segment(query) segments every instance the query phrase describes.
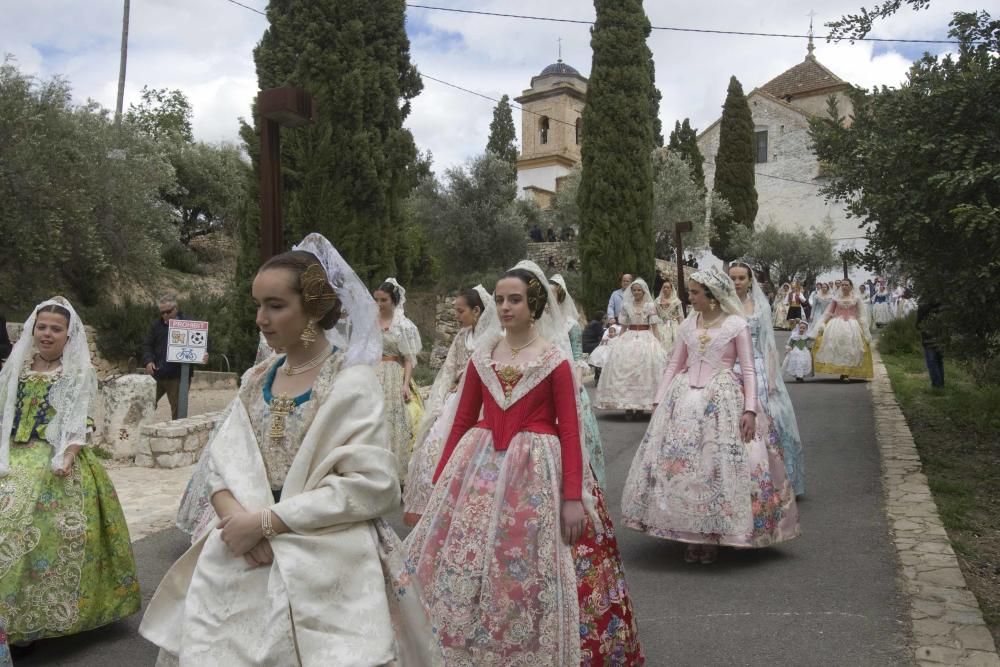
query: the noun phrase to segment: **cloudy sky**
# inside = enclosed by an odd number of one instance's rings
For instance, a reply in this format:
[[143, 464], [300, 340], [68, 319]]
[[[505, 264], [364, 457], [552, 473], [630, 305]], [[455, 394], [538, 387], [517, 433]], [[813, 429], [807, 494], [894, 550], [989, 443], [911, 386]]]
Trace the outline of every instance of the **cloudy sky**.
[[[195, 137], [207, 141], [236, 141], [238, 117], [247, 115], [257, 87], [251, 52], [266, 26], [265, 17], [224, 0], [132, 0], [125, 106], [136, 100], [143, 85], [182, 89], [193, 103]], [[495, 97], [520, 94], [540, 70], [557, 59], [557, 40], [561, 38], [563, 59], [587, 76], [591, 60], [588, 26], [457, 14], [409, 7], [407, 17], [412, 59], [422, 73]], [[41, 77], [64, 76], [71, 82], [77, 102], [92, 98], [113, 109], [118, 72], [122, 0], [34, 0], [30, 2], [5, 2], [0, 30], [0, 51], [13, 55], [22, 70]], [[654, 30], [649, 43], [656, 65], [656, 82], [663, 95], [660, 113], [666, 131], [679, 119], [690, 117], [695, 128], [704, 128], [718, 116], [730, 75], [737, 75], [747, 92], [802, 60], [806, 51], [805, 40], [687, 33]], [[817, 35], [825, 32], [821, 25], [874, 0], [703, 0], [697, 3], [661, 0], [646, 0], [646, 10], [653, 26], [804, 34], [808, 30], [810, 9], [816, 12]], [[408, 123], [420, 148], [433, 152], [436, 172], [467, 159], [484, 149], [494, 103], [425, 79], [425, 89], [415, 101]], [[881, 44], [871, 42], [833, 45], [816, 40], [816, 57], [842, 78], [859, 86], [899, 85], [911, 61], [927, 50], [936, 53], [950, 49], [947, 45]], [[428, 0], [429, 5], [593, 21], [593, 3], [585, 0]], [[934, 0], [931, 9], [915, 13], [907, 9], [877, 27], [872, 37], [911, 39], [945, 39], [951, 13], [965, 7], [952, 0]], [[263, 10], [267, 0], [241, 0], [244, 4]]]

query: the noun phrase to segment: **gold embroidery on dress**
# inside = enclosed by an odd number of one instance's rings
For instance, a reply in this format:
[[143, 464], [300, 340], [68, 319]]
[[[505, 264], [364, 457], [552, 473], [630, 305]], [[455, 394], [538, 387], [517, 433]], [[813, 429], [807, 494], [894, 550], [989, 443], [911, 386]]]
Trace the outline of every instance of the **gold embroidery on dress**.
[[501, 383], [506, 400], [510, 400], [515, 386], [523, 376], [522, 372], [519, 368], [512, 366], [497, 367], [496, 373]]
[[280, 446], [284, 439], [286, 430], [286, 422], [287, 418], [292, 412], [295, 406], [295, 400], [285, 395], [279, 395], [272, 398], [270, 403], [271, 423], [269, 435], [274, 445]]

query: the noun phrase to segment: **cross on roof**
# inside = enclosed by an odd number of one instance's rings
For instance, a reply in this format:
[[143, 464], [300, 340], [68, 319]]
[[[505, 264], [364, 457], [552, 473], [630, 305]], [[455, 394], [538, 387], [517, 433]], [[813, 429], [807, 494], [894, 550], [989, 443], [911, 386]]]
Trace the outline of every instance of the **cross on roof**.
[[815, 56], [813, 54], [814, 50], [813, 35], [814, 37], [813, 21], [814, 17], [818, 15], [813, 9], [806, 15], [810, 18], [809, 31], [808, 33], [807, 58]]
[[562, 62], [561, 53], [561, 44], [562, 40], [561, 37], [557, 38], [558, 50], [558, 58], [557, 62]]

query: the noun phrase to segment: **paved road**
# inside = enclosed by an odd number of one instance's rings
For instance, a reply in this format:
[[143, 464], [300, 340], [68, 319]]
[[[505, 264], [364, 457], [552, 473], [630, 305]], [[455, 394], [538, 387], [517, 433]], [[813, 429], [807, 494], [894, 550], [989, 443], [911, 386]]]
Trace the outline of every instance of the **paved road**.
[[[724, 551], [714, 566], [683, 564], [680, 547], [621, 528], [618, 537], [638, 617], [640, 634], [651, 667], [724, 665], [875, 666], [908, 665], [904, 601], [896, 589], [896, 563], [882, 507], [882, 494], [870, 396], [866, 384], [817, 379], [790, 387], [806, 449], [807, 493], [800, 506], [803, 535], [791, 543], [760, 551]], [[40, 665], [84, 667], [148, 666], [155, 662], [155, 649], [136, 635], [139, 616], [111, 627], [71, 638], [41, 642], [32, 657], [18, 661], [17, 667]], [[618, 525], [621, 488], [646, 421], [626, 422], [621, 414], [599, 414], [608, 465], [610, 509]], [[135, 543], [145, 601], [167, 568], [186, 546], [185, 535], [171, 529]], [[393, 525], [403, 534], [398, 515]]]

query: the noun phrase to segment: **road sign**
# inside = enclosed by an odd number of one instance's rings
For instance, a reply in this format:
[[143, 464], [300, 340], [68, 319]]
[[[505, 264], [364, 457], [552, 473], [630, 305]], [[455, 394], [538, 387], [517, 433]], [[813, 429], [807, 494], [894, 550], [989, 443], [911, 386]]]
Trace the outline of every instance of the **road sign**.
[[208, 363], [208, 333], [209, 323], [204, 321], [195, 321], [170, 319], [168, 325], [168, 344], [166, 361], [172, 363], [183, 363], [204, 364]]

